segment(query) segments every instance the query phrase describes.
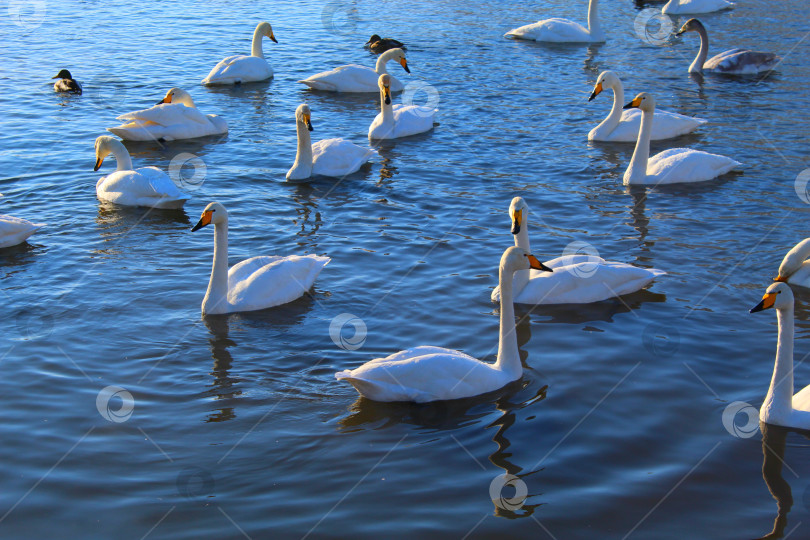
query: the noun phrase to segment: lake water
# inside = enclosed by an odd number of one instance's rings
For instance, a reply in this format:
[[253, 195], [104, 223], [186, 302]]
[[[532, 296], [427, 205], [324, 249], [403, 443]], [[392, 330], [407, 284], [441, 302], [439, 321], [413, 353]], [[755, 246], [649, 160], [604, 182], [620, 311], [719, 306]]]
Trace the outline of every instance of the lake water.
[[[732, 12], [703, 15], [715, 53], [738, 45], [779, 53], [785, 61], [766, 79], [689, 78], [686, 69], [699, 48], [695, 33], [654, 45], [639, 38], [633, 24], [647, 4], [611, 1], [599, 7], [609, 42], [599, 46], [545, 46], [502, 38], [508, 29], [552, 15], [585, 22], [586, 2], [351, 2], [67, 2], [11, 3], [0, 8], [3, 60], [0, 83], [0, 212], [49, 224], [24, 245], [0, 251], [0, 300], [3, 310], [0, 350], [0, 535], [4, 538], [494, 538], [754, 538], [771, 532], [778, 509], [763, 477], [763, 436], [744, 414], [762, 403], [771, 376], [776, 337], [774, 312], [750, 315], [786, 251], [809, 234], [810, 207], [795, 191], [795, 179], [807, 166], [808, 46], [805, 1], [740, 0]], [[334, 379], [333, 373], [420, 343], [445, 346], [491, 361], [497, 350], [498, 308], [489, 301], [500, 255], [512, 242], [507, 207], [515, 194], [528, 201], [534, 254], [550, 260], [575, 241], [590, 243], [605, 258], [668, 271], [643, 292], [586, 306], [518, 306], [518, 337], [525, 370], [520, 381], [492, 395], [457, 402], [417, 405], [372, 403]], [[414, 100], [440, 100], [435, 131], [380, 145], [380, 158], [347, 179], [290, 184], [283, 178], [295, 155], [294, 109], [303, 101], [311, 105], [315, 139], [342, 136], [362, 144], [379, 105], [377, 95], [348, 96], [309, 92], [297, 80], [344, 63], [373, 64], [362, 45], [373, 32], [405, 40], [412, 74], [391, 69], [402, 81], [429, 84]], [[191, 152], [206, 166], [184, 211], [152, 211], [101, 204], [93, 193], [96, 180], [116, 166], [112, 158], [95, 174], [93, 141], [123, 113], [151, 106], [173, 85], [188, 89], [202, 112], [221, 114], [231, 125], [227, 138], [128, 145], [135, 165], [167, 168], [174, 157]], [[654, 93], [660, 107], [710, 120], [693, 135], [653, 144], [653, 152], [685, 145], [734, 157], [745, 169], [703, 185], [628, 190], [621, 183], [633, 144], [589, 144], [585, 135], [610, 110], [611, 92], [586, 102], [597, 76], [607, 68], [623, 77], [628, 100], [639, 90]], [[230, 211], [230, 263], [255, 255], [315, 253], [332, 257], [309, 296], [280, 308], [202, 320], [199, 310], [211, 267], [213, 231], [189, 232], [206, 203], [220, 200]], [[810, 538], [810, 444], [800, 433], [768, 430], [773, 455], [766, 476], [783, 503], [775, 537]], [[270, 21], [279, 43], [263, 42], [276, 79], [239, 88], [205, 89], [198, 82], [226, 54], [249, 53], [252, 31], [259, 20]], [[797, 358], [810, 354], [810, 291], [797, 291]], [[67, 67], [84, 86], [83, 96], [57, 96], [50, 77]], [[357, 316], [340, 334], [351, 342], [355, 323], [366, 328], [365, 340], [337, 346], [329, 328], [342, 313]], [[810, 383], [810, 366], [797, 366], [796, 384]]]

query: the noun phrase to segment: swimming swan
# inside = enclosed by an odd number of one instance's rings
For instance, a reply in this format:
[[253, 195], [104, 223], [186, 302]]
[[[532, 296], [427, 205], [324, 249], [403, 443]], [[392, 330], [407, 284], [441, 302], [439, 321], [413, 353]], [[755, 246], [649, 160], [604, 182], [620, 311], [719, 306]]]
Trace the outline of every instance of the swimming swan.
[[301, 180], [309, 178], [314, 175], [320, 175], [334, 177], [342, 177], [355, 172], [373, 156], [377, 155], [376, 151], [370, 148], [362, 147], [341, 138], [331, 138], [312, 143], [310, 133], [313, 129], [311, 121], [311, 112], [309, 106], [302, 103], [296, 110], [297, 150], [295, 162], [286, 175], [287, 180]]
[[776, 308], [778, 327], [777, 350], [773, 375], [767, 395], [760, 409], [760, 420], [765, 423], [800, 429], [810, 429], [810, 385], [804, 388], [794, 395], [793, 365], [794, 329], [794, 297], [789, 285], [780, 282], [771, 284], [762, 299], [750, 312], [754, 313], [770, 308]]
[[773, 280], [810, 288], [810, 261], [807, 260], [810, 255], [810, 237], [800, 242], [789, 251], [785, 256], [780, 265], [777, 277]]
[[273, 33], [271, 25], [266, 22], [260, 22], [255, 29], [252, 41], [252, 51], [250, 56], [242, 55], [235, 55], [227, 57], [219, 62], [202, 81], [202, 85], [224, 85], [262, 81], [272, 78], [274, 74], [273, 69], [265, 59], [263, 54], [262, 39], [266, 36], [274, 42], [278, 43]]
[[432, 130], [436, 109], [421, 106], [397, 104], [392, 106], [390, 84], [391, 76], [383, 73], [379, 78], [378, 83], [380, 91], [381, 111], [375, 118], [370, 126], [368, 135], [369, 139], [390, 139], [408, 136]]
[[94, 171], [98, 171], [107, 155], [112, 153], [117, 163], [117, 170], [97, 180], [96, 189], [97, 197], [102, 200], [122, 205], [149, 207], [163, 209], [180, 209], [190, 197], [181, 191], [164, 171], [152, 166], [134, 169], [128, 151], [120, 141], [110, 136], [99, 136], [95, 142], [96, 161]]
[[54, 85], [54, 91], [59, 92], [64, 92], [82, 94], [82, 89], [78, 82], [73, 79], [70, 71], [66, 69], [62, 69], [51, 79], [59, 79]]
[[206, 206], [199, 221], [190, 231], [194, 232], [212, 223], [215, 225], [213, 266], [208, 287], [202, 303], [202, 315], [222, 314], [234, 312], [259, 310], [287, 303], [300, 297], [309, 290], [325, 265], [330, 261], [330, 257], [314, 255], [294, 256], [259, 256], [246, 259], [228, 269], [228, 213], [222, 204], [214, 201]]
[[634, 184], [666, 184], [705, 181], [713, 179], [728, 172], [741, 164], [733, 159], [720, 155], [684, 148], [668, 149], [649, 158], [651, 132], [655, 103], [653, 96], [647, 93], [640, 93], [623, 108], [639, 108], [642, 112], [642, 119], [637, 142], [630, 164], [625, 172], [623, 180], [625, 185]]
[[675, 35], [679, 36], [686, 32], [695, 31], [700, 35], [700, 46], [698, 54], [688, 69], [689, 73], [701, 73], [706, 72], [735, 75], [749, 75], [773, 70], [781, 59], [773, 53], [757, 52], [745, 49], [732, 49], [719, 54], [706, 61], [709, 47], [708, 35], [704, 25], [698, 20], [693, 18], [687, 21]]
[[[22, 243], [39, 229], [46, 225], [43, 223], [33, 223], [24, 219], [0, 214], [0, 248], [4, 248], [14, 246]], [[0, 194], [1, 199], [3, 194]]]
[[120, 126], [106, 129], [125, 140], [145, 141], [158, 140], [169, 141], [183, 139], [188, 139], [206, 136], [224, 134], [228, 132], [227, 122], [221, 117], [217, 115], [205, 115], [197, 109], [190, 95], [182, 89], [176, 88], [171, 88], [163, 99], [151, 108], [132, 112], [120, 116], [116, 119], [125, 122]]
[[[513, 281], [514, 299], [515, 303], [536, 304], [591, 303], [634, 292], [646, 286], [655, 278], [667, 273], [657, 269], [646, 269], [619, 262], [607, 261], [595, 255], [579, 254], [575, 255], [565, 255], [543, 263], [547, 267], [553, 269], [553, 273], [524, 270], [515, 272]], [[528, 252], [530, 248], [527, 223], [529, 210], [528, 206], [522, 197], [513, 197], [509, 207], [510, 220], [516, 246]], [[491, 301], [498, 302], [501, 296], [499, 285], [491, 293]]]
[[571, 42], [581, 43], [604, 42], [605, 36], [601, 29], [597, 8], [598, 0], [590, 0], [588, 12], [588, 29], [570, 20], [559, 18], [551, 18], [510, 30], [505, 36], [542, 42]]
[[726, 0], [670, 0], [662, 7], [662, 13], [671, 15], [678, 14], [700, 14], [714, 12], [727, 9], [734, 7], [734, 3], [729, 2]]
[[500, 310], [500, 328], [497, 361], [493, 364], [483, 362], [459, 351], [431, 346], [420, 346], [395, 353], [387, 357], [374, 359], [354, 369], [337, 372], [334, 376], [353, 385], [361, 395], [376, 401], [409, 401], [421, 403], [470, 397], [497, 390], [521, 377], [522, 369], [515, 330], [515, 318], [512, 297], [512, 276], [515, 271], [532, 269], [546, 269], [536, 258], [518, 247], [510, 247], [504, 253], [500, 261], [499, 276], [503, 294]]
[[[375, 69], [357, 65], [344, 65], [329, 71], [319, 73], [299, 81], [315, 90], [339, 92], [378, 92], [378, 76], [387, 73], [386, 64], [390, 61], [397, 61], [407, 73], [411, 73], [402, 49], [397, 48], [388, 50], [379, 56], [376, 63]], [[390, 85], [391, 91], [396, 92], [402, 91], [404, 87], [400, 81], [392, 76]]]
[[[613, 71], [605, 71], [600, 74], [588, 101], [592, 101], [597, 96], [606, 88], [613, 88], [614, 95], [612, 108], [608, 116], [588, 133], [588, 140], [623, 142], [633, 142], [637, 140], [642, 114], [639, 109], [621, 110], [624, 103], [624, 91], [622, 82]], [[656, 109], [653, 122], [651, 140], [660, 140], [676, 137], [693, 131], [707, 120]]]

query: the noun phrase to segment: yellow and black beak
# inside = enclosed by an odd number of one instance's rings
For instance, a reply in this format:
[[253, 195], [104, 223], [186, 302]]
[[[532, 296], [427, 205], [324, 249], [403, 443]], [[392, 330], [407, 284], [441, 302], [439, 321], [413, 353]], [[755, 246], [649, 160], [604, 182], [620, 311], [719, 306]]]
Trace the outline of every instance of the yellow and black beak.
[[278, 44], [278, 42], [277, 40], [272, 33], [268, 36], [273, 42]]
[[532, 269], [541, 270], [549, 272], [553, 272], [553, 270], [545, 265], [537, 259], [534, 255], [528, 254], [526, 256], [530, 262], [530, 266]]
[[399, 62], [404, 69], [407, 73], [410, 73], [410, 70], [407, 64], [407, 59], [406, 61], [405, 57], [401, 57], [399, 61]]
[[197, 223], [191, 230], [192, 233], [210, 224], [212, 218], [213, 210], [208, 210], [203, 212], [201, 218]]
[[755, 307], [750, 310], [750, 313], [753, 313], [765, 310], [774, 306], [777, 293], [766, 293], [761, 300]]
[[517, 235], [520, 231], [520, 225], [522, 221], [522, 210], [516, 210], [513, 215], [513, 223], [511, 231], [512, 235]]
[[591, 101], [603, 91], [603, 87], [601, 82], [597, 84], [596, 85], [588, 100], [589, 102]]
[[304, 122], [307, 127], [309, 131], [313, 131], [313, 127], [311, 122], [311, 118], [310, 114], [304, 114], [303, 117]]
[[157, 106], [158, 105], [166, 103], [171, 103], [172, 101], [172, 95], [173, 94], [169, 93], [161, 100], [157, 102]]
[[639, 97], [635, 97], [630, 103], [626, 104], [623, 108], [624, 109], [638, 108], [639, 107], [642, 100], [643, 99]]
[[385, 104], [389, 104], [391, 103], [390, 90], [389, 86], [384, 86], [383, 89], [384, 96], [385, 100]]
[[684, 24], [675, 34], [675, 36], [679, 36], [686, 32], [687, 31], [686, 26], [686, 24]]
[[93, 170], [96, 171], [100, 168], [103, 162], [103, 158], [101, 157], [97, 158], [97, 159]]
[[788, 279], [787, 277], [779, 276], [773, 278], [774, 283], [775, 282], [784, 282], [786, 283]]

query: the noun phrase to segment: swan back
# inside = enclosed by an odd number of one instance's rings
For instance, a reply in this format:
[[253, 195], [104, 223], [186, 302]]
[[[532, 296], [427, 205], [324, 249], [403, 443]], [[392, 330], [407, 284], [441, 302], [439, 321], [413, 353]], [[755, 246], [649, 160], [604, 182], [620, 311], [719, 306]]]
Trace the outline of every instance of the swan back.
[[801, 241], [788, 252], [783, 259], [780, 265], [777, 276], [774, 280], [783, 281], [787, 281], [788, 278], [799, 270], [810, 255], [810, 237]]

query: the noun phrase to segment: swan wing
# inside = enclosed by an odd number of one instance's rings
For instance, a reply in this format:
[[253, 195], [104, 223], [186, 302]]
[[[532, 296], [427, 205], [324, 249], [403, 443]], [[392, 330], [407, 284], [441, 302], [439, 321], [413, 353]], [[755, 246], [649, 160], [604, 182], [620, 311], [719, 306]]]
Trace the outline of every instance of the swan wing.
[[586, 28], [579, 24], [569, 20], [561, 18], [551, 18], [510, 30], [505, 35], [522, 39], [551, 42], [592, 42], [592, 37]]
[[650, 158], [647, 165], [647, 176], [645, 184], [664, 184], [703, 181], [710, 180], [728, 172], [742, 164], [725, 156], [684, 148], [674, 148], [662, 152]]
[[377, 155], [376, 151], [370, 148], [360, 146], [341, 138], [334, 138], [322, 140], [312, 144], [313, 162], [312, 174], [336, 177], [344, 176], [355, 172], [373, 156]]
[[44, 226], [44, 223], [33, 223], [27, 220], [7, 215], [0, 215], [0, 248], [10, 247], [21, 243], [24, 241], [40, 228]]
[[202, 81], [203, 85], [232, 84], [246, 82], [253, 82], [266, 80], [273, 77], [274, 73], [268, 62], [263, 58], [247, 55], [234, 55], [221, 60], [209, 73]]
[[725, 0], [670, 0], [662, 9], [663, 14], [697, 14], [708, 13], [730, 8], [735, 5]]
[[405, 106], [400, 104], [394, 106], [393, 111], [396, 137], [403, 137], [428, 131], [433, 128], [434, 118], [437, 110], [427, 107], [413, 105]]
[[126, 171], [116, 171], [100, 179], [96, 187], [97, 195], [100, 199], [123, 205], [162, 208], [181, 208], [190, 197], [181, 191], [164, 172], [155, 167], [145, 167], [134, 170]]
[[320, 90], [342, 92], [378, 92], [378, 75], [374, 69], [368, 67], [356, 65], [345, 65], [332, 70], [319, 73], [311, 76], [303, 80], [299, 81], [313, 89]]
[[230, 305], [240, 311], [249, 311], [262, 309], [286, 303], [299, 298], [311, 288], [322, 269], [330, 261], [329, 257], [313, 255], [298, 256], [294, 255], [285, 257], [275, 256], [260, 256], [244, 260], [230, 268], [228, 278], [228, 300]]
[[779, 61], [779, 57], [772, 53], [759, 52], [742, 49], [732, 49], [719, 54], [711, 58], [704, 63], [704, 70], [730, 74], [755, 74], [764, 71], [768, 71], [774, 68]]
[[[676, 137], [693, 131], [702, 124], [707, 123], [705, 119], [688, 116], [664, 110], [656, 109], [654, 113], [651, 140], [661, 140]], [[619, 142], [636, 142], [640, 128], [642, 112], [638, 109], [623, 110], [619, 124], [612, 131], [607, 134], [598, 133], [596, 127], [589, 135], [589, 140], [601, 140]]]

